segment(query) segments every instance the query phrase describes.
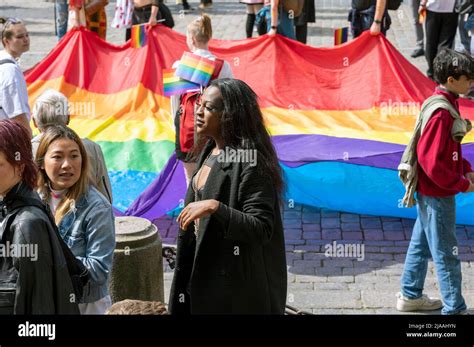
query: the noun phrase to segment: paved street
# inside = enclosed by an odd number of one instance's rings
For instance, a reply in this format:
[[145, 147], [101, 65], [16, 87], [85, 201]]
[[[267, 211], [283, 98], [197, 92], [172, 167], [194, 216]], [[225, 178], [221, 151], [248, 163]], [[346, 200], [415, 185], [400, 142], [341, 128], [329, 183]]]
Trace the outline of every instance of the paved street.
[[[284, 220], [289, 280], [288, 303], [299, 308], [318, 314], [346, 313], [350, 314], [397, 313], [394, 309], [395, 294], [398, 290], [407, 246], [413, 224], [412, 220], [366, 216], [323, 210], [302, 206], [296, 206], [284, 210]], [[43, 58], [56, 44], [53, 21], [53, 3], [36, 0], [0, 0], [0, 15], [19, 17], [26, 20], [31, 36], [31, 50], [22, 57], [22, 65], [24, 69], [31, 67]], [[348, 25], [347, 14], [350, 0], [316, 0], [316, 22], [309, 25], [309, 44], [318, 47], [332, 47], [334, 29]], [[232, 1], [214, 1], [214, 8], [207, 11], [212, 16], [215, 39], [245, 39], [245, 6], [234, 0]], [[396, 12], [391, 13], [393, 22], [388, 38], [397, 49], [424, 73], [427, 65], [424, 57], [413, 59], [409, 57], [415, 43], [409, 0]], [[474, 227], [458, 226], [457, 233], [460, 244], [459, 254], [462, 260], [464, 295], [469, 307], [474, 307]], [[165, 217], [155, 221], [165, 243], [175, 243], [178, 229], [172, 217]], [[176, 30], [184, 32], [186, 25], [199, 14], [179, 14], [179, 6], [168, 1], [176, 22]], [[438, 296], [438, 288], [433, 264], [430, 263], [426, 284], [426, 294]], [[339, 257], [337, 252], [332, 258], [325, 253], [329, 247], [338, 248], [348, 244], [358, 251], [351, 256]], [[109, 28], [107, 40], [115, 44], [123, 44], [125, 35], [124, 31]], [[168, 267], [165, 275], [166, 299], [172, 277], [172, 273]], [[114, 1], [108, 7], [109, 20], [113, 17]], [[197, 3], [191, 0], [191, 5], [197, 8]]]

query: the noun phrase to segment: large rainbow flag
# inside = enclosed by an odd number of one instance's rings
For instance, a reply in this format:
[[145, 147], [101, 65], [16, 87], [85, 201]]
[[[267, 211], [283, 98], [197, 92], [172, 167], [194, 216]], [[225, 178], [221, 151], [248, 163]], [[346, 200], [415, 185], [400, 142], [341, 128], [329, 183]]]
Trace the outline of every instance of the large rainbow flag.
[[[298, 203], [361, 214], [406, 217], [416, 217], [415, 209], [401, 208], [403, 187], [397, 176], [396, 168], [414, 126], [416, 115], [423, 100], [433, 92], [435, 85], [406, 60], [384, 36], [373, 37], [366, 33], [354, 41], [332, 48], [313, 48], [280, 36], [238, 41], [211, 40], [210, 50], [230, 63], [236, 77], [247, 82], [259, 95], [267, 126], [272, 135], [287, 181], [288, 190], [286, 197], [289, 203]], [[180, 206], [185, 192], [183, 168], [174, 155], [174, 129], [168, 98], [163, 96], [163, 71], [179, 60], [186, 48], [185, 36], [158, 24], [149, 34], [147, 45], [142, 49], [132, 49], [129, 42], [119, 47], [105, 42], [83, 28], [69, 32], [43, 61], [26, 73], [31, 104], [46, 87], [62, 91], [73, 104], [72, 127], [83, 136], [98, 142], [103, 148], [111, 177], [116, 208], [125, 214], [154, 219]], [[474, 225], [474, 194], [460, 194], [457, 198], [457, 222]], [[463, 155], [474, 164], [474, 136], [471, 132], [464, 140]], [[474, 102], [461, 99], [461, 112], [465, 117], [473, 119]]]

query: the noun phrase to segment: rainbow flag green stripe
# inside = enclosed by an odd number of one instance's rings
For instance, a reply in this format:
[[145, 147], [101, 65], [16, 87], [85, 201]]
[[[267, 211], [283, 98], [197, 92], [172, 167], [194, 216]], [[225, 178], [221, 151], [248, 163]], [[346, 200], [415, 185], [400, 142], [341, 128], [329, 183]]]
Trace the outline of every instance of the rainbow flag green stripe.
[[106, 156], [106, 162], [108, 170], [132, 170], [148, 172], [160, 172], [168, 160], [175, 148], [174, 142], [168, 141], [147, 142], [137, 139], [131, 141], [119, 142], [98, 141]]

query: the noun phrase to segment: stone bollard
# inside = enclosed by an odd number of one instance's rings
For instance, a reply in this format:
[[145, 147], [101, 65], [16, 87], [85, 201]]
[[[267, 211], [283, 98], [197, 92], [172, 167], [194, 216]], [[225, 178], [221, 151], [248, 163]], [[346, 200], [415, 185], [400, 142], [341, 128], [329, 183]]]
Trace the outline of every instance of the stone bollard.
[[132, 299], [148, 301], [159, 301], [164, 302], [163, 262], [162, 253], [162, 240], [155, 225], [146, 219], [134, 217], [115, 217], [116, 237], [116, 247], [114, 254], [113, 266], [110, 281], [110, 293], [113, 303], [126, 299]]

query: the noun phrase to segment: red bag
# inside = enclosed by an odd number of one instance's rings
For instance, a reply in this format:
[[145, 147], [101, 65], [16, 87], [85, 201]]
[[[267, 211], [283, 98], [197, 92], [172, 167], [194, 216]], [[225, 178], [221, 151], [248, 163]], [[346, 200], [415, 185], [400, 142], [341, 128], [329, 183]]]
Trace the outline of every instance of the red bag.
[[[177, 131], [177, 135], [179, 130], [179, 136], [177, 136], [177, 143], [176, 149], [178, 158], [184, 160], [187, 154], [194, 145], [194, 133], [195, 129], [194, 124], [194, 114], [196, 101], [200, 94], [200, 92], [191, 92], [182, 94], [179, 111], [179, 125]], [[223, 67], [224, 61], [220, 59], [216, 59], [216, 66], [213, 74], [210, 80], [217, 79]]]

